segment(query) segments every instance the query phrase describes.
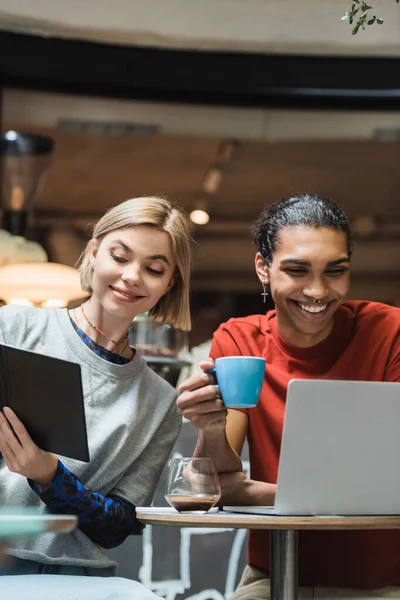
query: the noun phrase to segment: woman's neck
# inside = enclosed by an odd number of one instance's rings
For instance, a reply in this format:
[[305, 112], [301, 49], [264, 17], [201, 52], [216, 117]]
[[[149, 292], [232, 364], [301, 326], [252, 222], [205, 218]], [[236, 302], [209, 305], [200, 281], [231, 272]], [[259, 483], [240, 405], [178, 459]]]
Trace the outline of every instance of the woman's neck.
[[95, 304], [90, 299], [69, 313], [77, 324], [94, 342], [115, 353], [128, 358], [132, 356], [132, 351], [130, 348], [128, 340], [128, 331], [130, 323], [120, 319], [114, 319], [105, 313], [104, 309], [96, 308]]

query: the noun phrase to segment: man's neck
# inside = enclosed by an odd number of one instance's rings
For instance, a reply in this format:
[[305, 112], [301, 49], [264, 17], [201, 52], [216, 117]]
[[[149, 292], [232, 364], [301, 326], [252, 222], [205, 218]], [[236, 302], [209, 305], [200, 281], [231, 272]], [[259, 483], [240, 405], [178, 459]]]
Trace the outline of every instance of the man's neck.
[[332, 331], [334, 322], [333, 318], [326, 328], [316, 334], [306, 334], [296, 330], [289, 325], [280, 322], [279, 315], [277, 315], [278, 330], [279, 334], [287, 343], [300, 348], [308, 348], [318, 344], [326, 339]]

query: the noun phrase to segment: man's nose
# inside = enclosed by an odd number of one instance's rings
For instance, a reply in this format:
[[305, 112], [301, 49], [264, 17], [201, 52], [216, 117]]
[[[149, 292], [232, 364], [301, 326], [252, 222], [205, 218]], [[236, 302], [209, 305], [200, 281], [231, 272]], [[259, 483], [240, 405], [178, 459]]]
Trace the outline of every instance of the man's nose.
[[304, 295], [316, 300], [320, 300], [324, 298], [328, 295], [329, 291], [325, 283], [322, 279], [318, 278], [319, 279], [314, 279], [308, 284], [303, 288]]

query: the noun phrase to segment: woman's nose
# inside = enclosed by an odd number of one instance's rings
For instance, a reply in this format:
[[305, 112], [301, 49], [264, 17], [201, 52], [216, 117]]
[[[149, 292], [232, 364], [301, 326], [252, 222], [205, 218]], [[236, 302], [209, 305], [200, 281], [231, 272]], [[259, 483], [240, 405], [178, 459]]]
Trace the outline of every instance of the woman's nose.
[[132, 264], [126, 266], [121, 277], [123, 281], [124, 281], [130, 285], [137, 285], [141, 283], [141, 271], [139, 266], [137, 265], [132, 265]]

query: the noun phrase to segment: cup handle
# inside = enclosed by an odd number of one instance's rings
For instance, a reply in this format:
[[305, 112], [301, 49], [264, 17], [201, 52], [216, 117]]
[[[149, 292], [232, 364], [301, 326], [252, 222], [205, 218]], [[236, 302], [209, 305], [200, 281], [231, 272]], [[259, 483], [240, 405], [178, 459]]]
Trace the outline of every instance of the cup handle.
[[[205, 372], [205, 373], [210, 374], [216, 374], [216, 368], [214, 367], [206, 371]], [[213, 385], [216, 389], [218, 393], [219, 397], [221, 397], [220, 388], [218, 384], [217, 383]]]

